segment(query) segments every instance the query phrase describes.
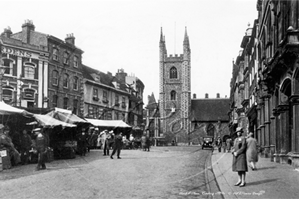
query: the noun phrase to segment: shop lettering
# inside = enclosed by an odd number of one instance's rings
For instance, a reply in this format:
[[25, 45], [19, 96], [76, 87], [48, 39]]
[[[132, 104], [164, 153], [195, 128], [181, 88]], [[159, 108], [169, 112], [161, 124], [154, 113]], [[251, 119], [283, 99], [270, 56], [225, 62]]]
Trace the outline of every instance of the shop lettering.
[[22, 57], [31, 57], [32, 55], [32, 53], [27, 51], [15, 49], [2, 46], [1, 51], [1, 52], [5, 54], [9, 54]]

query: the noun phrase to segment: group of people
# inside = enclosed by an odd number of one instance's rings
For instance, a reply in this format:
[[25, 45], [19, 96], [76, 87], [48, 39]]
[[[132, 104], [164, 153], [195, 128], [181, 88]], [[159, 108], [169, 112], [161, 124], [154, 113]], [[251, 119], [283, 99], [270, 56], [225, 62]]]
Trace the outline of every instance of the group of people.
[[223, 152], [229, 152], [227, 153], [231, 152], [232, 142], [231, 138], [230, 137], [226, 139], [227, 140], [222, 142], [221, 138], [219, 136], [218, 139], [217, 139], [215, 144], [216, 144], [217, 147], [219, 152], [221, 152], [222, 146], [223, 148]]
[[238, 173], [238, 180], [235, 186], [239, 186], [242, 187], [246, 185], [246, 172], [248, 171], [248, 167], [247, 160], [249, 163], [249, 165], [252, 170], [257, 170], [256, 163], [258, 162], [257, 141], [254, 137], [254, 135], [251, 131], [246, 137], [242, 135], [242, 130], [238, 130], [240, 131], [237, 131], [237, 137], [234, 141], [234, 143], [232, 149], [233, 158], [232, 169], [233, 171]]
[[21, 136], [17, 133], [12, 134], [9, 127], [2, 124], [0, 124], [0, 146], [1, 156], [3, 163], [3, 169], [9, 169], [13, 166], [20, 164], [24, 165], [29, 163], [30, 152], [35, 153], [37, 156], [38, 161], [37, 170], [46, 169], [45, 160], [46, 162], [46, 155], [49, 144], [48, 137], [42, 133], [42, 128], [37, 128], [32, 131], [33, 133], [31, 137], [27, 132], [27, 130], [23, 130]]

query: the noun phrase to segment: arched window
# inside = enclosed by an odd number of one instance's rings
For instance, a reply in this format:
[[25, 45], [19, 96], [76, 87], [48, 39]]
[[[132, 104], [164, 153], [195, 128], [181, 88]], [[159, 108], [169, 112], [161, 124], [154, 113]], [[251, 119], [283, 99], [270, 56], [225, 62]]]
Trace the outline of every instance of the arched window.
[[73, 101], [73, 114], [77, 114], [78, 106], [78, 101], [79, 100], [75, 99]]
[[2, 93], [3, 91], [3, 95], [2, 98], [3, 96], [3, 101], [9, 104], [13, 101], [13, 88], [11, 87], [5, 86], [4, 88], [3, 86]]
[[57, 95], [53, 95], [52, 105], [53, 107], [57, 107], [58, 97]]
[[172, 90], [170, 94], [170, 99], [172, 100], [176, 100], [176, 91]]
[[214, 136], [215, 128], [213, 124], [211, 122], [209, 125], [208, 123], [207, 130], [207, 135], [210, 136]]
[[64, 109], [68, 109], [68, 104], [69, 100], [66, 96], [63, 100], [63, 107]]
[[69, 53], [68, 52], [64, 52], [63, 61], [64, 64], [68, 65], [69, 63]]
[[74, 67], [78, 68], [78, 57], [76, 56], [74, 56]]
[[57, 48], [53, 48], [53, 52], [52, 55], [53, 55], [52, 59], [58, 61], [58, 57], [60, 56], [58, 56], [59, 52], [58, 54], [58, 49]]
[[24, 65], [24, 77], [30, 79], [34, 79], [36, 65], [33, 63], [29, 62], [25, 62]]
[[58, 85], [58, 71], [57, 70], [53, 70], [52, 75], [52, 84], [54, 85]]
[[69, 76], [68, 74], [64, 74], [63, 85], [64, 88], [68, 88]]
[[177, 79], [177, 69], [175, 67], [171, 67], [170, 72], [170, 79]]
[[5, 68], [4, 74], [11, 75], [13, 75], [13, 69], [15, 61], [11, 59], [7, 58], [2, 58], [2, 63]]
[[35, 100], [35, 96], [36, 90], [29, 88], [25, 88], [24, 91], [23, 95], [23, 99], [30, 100]]
[[73, 88], [74, 90], [78, 90], [78, 86], [79, 80], [78, 82], [78, 77], [75, 76], [73, 79]]

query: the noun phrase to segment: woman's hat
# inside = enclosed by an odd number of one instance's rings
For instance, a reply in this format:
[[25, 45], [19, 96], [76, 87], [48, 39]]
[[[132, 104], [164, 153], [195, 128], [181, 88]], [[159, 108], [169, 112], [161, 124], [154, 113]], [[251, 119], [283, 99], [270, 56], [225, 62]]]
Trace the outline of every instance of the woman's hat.
[[242, 127], [237, 127], [236, 132], [242, 132], [243, 128], [242, 130]]

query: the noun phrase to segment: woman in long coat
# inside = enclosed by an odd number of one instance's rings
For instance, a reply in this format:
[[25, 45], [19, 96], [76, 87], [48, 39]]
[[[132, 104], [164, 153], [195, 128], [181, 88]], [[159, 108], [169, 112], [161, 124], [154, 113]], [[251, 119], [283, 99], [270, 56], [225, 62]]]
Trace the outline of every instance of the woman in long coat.
[[256, 170], [257, 169], [256, 166], [256, 162], [258, 162], [257, 144], [257, 140], [253, 137], [253, 133], [251, 131], [248, 135], [247, 142], [247, 160], [250, 164], [250, 166], [252, 170]]
[[246, 151], [247, 147], [246, 138], [243, 136], [241, 131], [238, 131], [237, 134], [238, 137], [234, 140], [234, 144], [232, 152], [233, 154], [233, 160], [232, 169], [234, 172], [238, 172], [239, 179], [235, 186], [239, 186], [241, 187], [245, 186], [246, 183], [245, 182], [246, 173], [248, 170], [247, 166]]

